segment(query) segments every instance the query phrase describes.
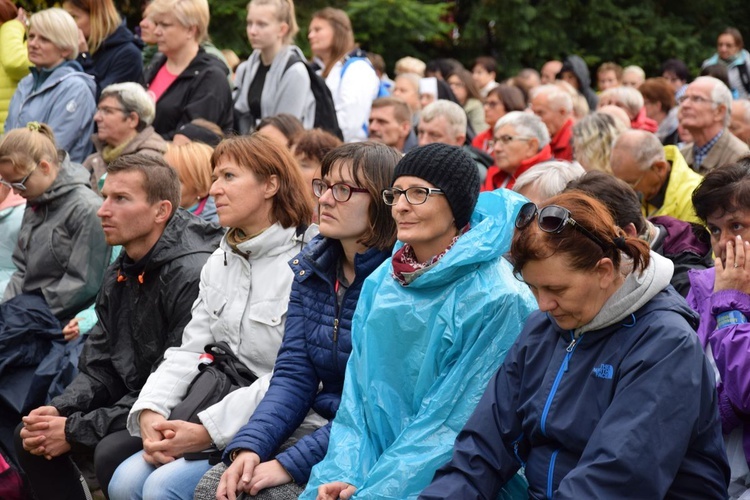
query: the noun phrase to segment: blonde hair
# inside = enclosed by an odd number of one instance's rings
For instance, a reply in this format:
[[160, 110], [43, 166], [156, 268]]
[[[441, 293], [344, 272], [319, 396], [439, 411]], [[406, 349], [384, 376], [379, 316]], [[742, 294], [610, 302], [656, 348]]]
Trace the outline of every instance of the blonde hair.
[[211, 159], [214, 149], [205, 144], [197, 142], [192, 142], [180, 145], [169, 144], [164, 157], [167, 163], [177, 171], [181, 183], [195, 188], [198, 192], [201, 198], [207, 196], [212, 183], [211, 178], [212, 169], [211, 164]]
[[73, 60], [77, 58], [78, 54], [78, 46], [79, 30], [72, 16], [64, 10], [59, 8], [49, 8], [41, 11], [32, 15], [29, 20], [29, 29], [33, 29], [53, 43], [58, 49], [70, 51], [65, 58], [67, 60]]
[[398, 76], [405, 74], [412, 73], [417, 75], [423, 78], [426, 67], [426, 63], [416, 58], [409, 56], [396, 60], [395, 69], [395, 75]]
[[210, 21], [210, 12], [207, 0], [155, 0], [150, 6], [149, 16], [151, 19], [168, 14], [173, 15], [179, 24], [186, 28], [196, 27], [196, 40], [199, 44], [208, 40], [208, 28]]
[[94, 54], [98, 50], [105, 39], [115, 32], [122, 22], [122, 20], [112, 0], [65, 0], [69, 3], [79, 9], [88, 13], [90, 18], [90, 32], [87, 41], [90, 53]]
[[251, 0], [247, 6], [247, 10], [249, 11], [251, 5], [258, 6], [262, 6], [266, 5], [275, 7], [277, 20], [288, 25], [289, 29], [283, 40], [284, 45], [289, 45], [293, 43], [295, 37], [299, 31], [299, 27], [296, 20], [295, 8], [293, 0]]
[[26, 127], [14, 129], [6, 133], [0, 144], [0, 163], [11, 163], [17, 175], [28, 175], [40, 162], [44, 160], [58, 166], [60, 161], [53, 132], [49, 126], [43, 123], [29, 122]]

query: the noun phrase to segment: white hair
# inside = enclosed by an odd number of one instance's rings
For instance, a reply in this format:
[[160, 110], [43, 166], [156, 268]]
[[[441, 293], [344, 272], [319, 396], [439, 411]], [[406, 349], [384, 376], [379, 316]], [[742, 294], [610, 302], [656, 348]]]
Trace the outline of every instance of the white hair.
[[494, 128], [493, 133], [497, 133], [499, 129], [507, 125], [513, 127], [517, 134], [538, 139], [539, 150], [543, 149], [550, 142], [550, 138], [548, 130], [546, 126], [540, 118], [534, 114], [517, 111], [513, 111], [506, 114], [497, 121]]
[[518, 177], [512, 189], [514, 192], [519, 192], [523, 189], [530, 187], [536, 187], [538, 192], [545, 200], [561, 193], [566, 187], [569, 182], [577, 179], [585, 174], [585, 170], [576, 162], [558, 161], [547, 161], [535, 165]]
[[644, 104], [644, 100], [642, 94], [636, 89], [632, 87], [623, 86], [620, 86], [604, 90], [600, 95], [600, 101], [605, 101], [608, 97], [623, 105], [627, 109], [630, 116], [637, 116]]
[[448, 125], [452, 136], [457, 137], [461, 135], [466, 135], [467, 125], [467, 116], [465, 111], [459, 104], [446, 100], [438, 100], [433, 102], [424, 108], [421, 113], [421, 120], [427, 123], [440, 116], [444, 117]]
[[558, 86], [553, 84], [546, 84], [533, 88], [530, 93], [530, 97], [532, 100], [539, 95], [542, 94], [546, 96], [550, 105], [559, 109], [563, 109], [567, 113], [571, 113], [573, 110], [573, 100], [570, 94]]
[[622, 149], [627, 150], [637, 165], [640, 171], [647, 171], [657, 161], [665, 160], [666, 158], [662, 143], [655, 134], [643, 130], [631, 129], [623, 132], [614, 140], [612, 150], [612, 157], [616, 154], [618, 149]]
[[720, 105], [725, 106], [725, 112], [723, 122], [723, 126], [726, 127], [729, 125], [731, 118], [732, 94], [728, 87], [720, 80], [716, 78], [708, 76], [700, 76], [692, 82], [708, 82], [712, 84], [712, 87], [710, 97], [713, 102], [712, 106], [714, 109]]

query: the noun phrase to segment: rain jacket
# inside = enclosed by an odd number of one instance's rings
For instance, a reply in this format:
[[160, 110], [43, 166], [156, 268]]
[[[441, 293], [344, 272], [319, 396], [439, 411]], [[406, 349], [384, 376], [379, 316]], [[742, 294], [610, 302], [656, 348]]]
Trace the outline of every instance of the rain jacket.
[[99, 290], [110, 256], [110, 249], [105, 241], [97, 213], [102, 201], [88, 186], [88, 173], [80, 164], [72, 163], [66, 155], [57, 177], [48, 190], [38, 197], [28, 201], [13, 256], [17, 270], [12, 276], [4, 293], [3, 301], [16, 295], [40, 289], [55, 316], [64, 324], [79, 311], [89, 306], [94, 300]]
[[[229, 132], [233, 126], [233, 105], [230, 86], [227, 80], [228, 69], [218, 58], [206, 53], [201, 47], [196, 56], [161, 96], [156, 103], [156, 114], [152, 126], [165, 140], [171, 140], [178, 129], [183, 125], [197, 118], [205, 119], [216, 124], [225, 132]], [[168, 59], [162, 54], [157, 54], [150, 65], [145, 71], [145, 80], [148, 86]]]
[[[210, 256], [201, 273], [200, 291], [192, 309], [192, 319], [185, 327], [180, 344], [167, 350], [161, 365], [147, 380], [128, 417], [127, 427], [132, 436], [140, 436], [139, 416], [141, 411], [148, 409], [168, 418], [172, 410], [185, 396], [190, 383], [198, 373], [199, 357], [207, 344], [224, 341], [247, 367], [259, 378], [269, 375], [273, 368], [283, 335], [293, 275], [287, 262], [301, 250], [302, 238], [297, 236], [295, 227], [284, 228], [277, 222], [259, 235], [238, 245], [239, 250], [248, 254], [248, 258], [231, 250], [224, 237], [219, 248]], [[247, 422], [256, 406], [248, 401], [260, 399], [268, 384], [255, 383], [230, 393], [219, 402], [201, 412], [198, 416], [214, 443], [221, 449], [225, 447], [240, 428]]]
[[80, 63], [86, 73], [92, 75], [96, 81], [96, 97], [97, 103], [103, 89], [112, 83], [131, 82], [142, 83], [143, 77], [143, 66], [141, 52], [141, 43], [128, 29], [124, 20], [114, 32], [104, 39], [96, 52], [92, 54], [79, 54], [77, 61]]
[[25, 41], [25, 27], [20, 21], [13, 19], [0, 24], [0, 135], [4, 133], [3, 125], [6, 120], [8, 108], [12, 97], [16, 90], [19, 81], [29, 73], [29, 67], [32, 65], [28, 59]]
[[[108, 268], [96, 304], [98, 321], [89, 334], [79, 362], [79, 374], [63, 393], [50, 402], [66, 419], [65, 432], [68, 443], [93, 449], [104, 436], [125, 429], [127, 415], [149, 375], [161, 361], [164, 351], [171, 346], [179, 345], [184, 327], [191, 319], [191, 307], [198, 294], [199, 278], [202, 267], [219, 242], [224, 231], [178, 209], [152, 250], [143, 273], [143, 284], [136, 277], [125, 275], [122, 266], [125, 252]], [[118, 274], [126, 278], [118, 280]]]
[[580, 56], [572, 55], [565, 59], [561, 70], [556, 79], [561, 79], [562, 72], [566, 71], [570, 71], [577, 77], [579, 84], [578, 93], [585, 97], [591, 112], [597, 109], [598, 97], [591, 87], [591, 81], [589, 69], [584, 60]]
[[729, 476], [718, 416], [714, 376], [694, 331], [697, 317], [669, 284], [672, 263], [651, 251], [651, 262], [642, 274], [630, 273], [621, 287], [611, 296], [591, 322], [574, 331], [560, 329], [548, 313], [534, 312], [468, 422], [457, 438], [452, 460], [440, 470], [421, 498], [494, 498], [498, 489], [522, 467], [530, 486], [526, 499], [726, 499]]
[[25, 200], [11, 191], [4, 202], [0, 202], [0, 232], [3, 236], [0, 240], [0, 297], [1, 297], [12, 275], [16, 272], [16, 268], [12, 258], [13, 252], [17, 245], [18, 240], [18, 236], [21, 226], [26, 204]]
[[35, 77], [38, 72], [37, 68], [32, 68], [32, 74], [26, 76], [19, 83], [8, 108], [8, 117], [5, 124], [5, 131], [23, 127], [29, 122], [35, 121], [48, 124], [53, 130], [57, 147], [68, 152], [72, 161], [81, 163], [92, 150], [90, 139], [94, 126], [93, 117], [96, 111], [95, 93], [96, 89], [94, 78], [83, 72], [81, 66], [76, 61], [66, 61], [56, 67], [38, 89], [34, 91]]
[[471, 414], [492, 375], [496, 371], [536, 304], [527, 287], [512, 276], [511, 265], [501, 256], [509, 250], [515, 214], [526, 199], [508, 190], [482, 194], [470, 222], [471, 226], [435, 264], [424, 270], [407, 286], [402, 286], [392, 275], [392, 262], [382, 264], [364, 283], [352, 325], [352, 352], [347, 366], [341, 403], [332, 427], [328, 452], [323, 461], [314, 467], [308, 486], [301, 498], [313, 499], [320, 484], [342, 480], [357, 487], [354, 498], [400, 499], [415, 498], [431, 479], [436, 469], [448, 460], [455, 436]]
[[[248, 423], [236, 435], [225, 451], [224, 458], [228, 459], [234, 449], [246, 449], [256, 452], [264, 462], [275, 457], [298, 485], [308, 482], [312, 466], [324, 458], [327, 449], [331, 423], [340, 403], [346, 365], [351, 349], [351, 322], [364, 280], [390, 255], [390, 251], [371, 249], [355, 256], [355, 279], [346, 290], [340, 308], [337, 301], [336, 282], [342, 250], [338, 241], [319, 236], [289, 263], [295, 274], [283, 342], [279, 351], [270, 388]], [[328, 424], [302, 439], [289, 448], [274, 457], [276, 450], [299, 426], [310, 409], [329, 420]]]
[[750, 318], [750, 295], [737, 290], [725, 290], [714, 292], [715, 268], [698, 271], [689, 271], [691, 289], [686, 301], [700, 316], [700, 326], [697, 331], [701, 342], [716, 369], [719, 394], [718, 405], [725, 437], [728, 441], [730, 434], [735, 433], [739, 445], [736, 449], [727, 442], [730, 461], [734, 466], [732, 471], [733, 483], [735, 479], [745, 483], [745, 489], [750, 485], [750, 477], [739, 478], [741, 468], [736, 465], [741, 459], [745, 459], [743, 475], [747, 474], [747, 467], [750, 463], [750, 368], [748, 362], [748, 354], [750, 350], [750, 323], [743, 323], [717, 328], [716, 315], [730, 311], [737, 311]]
[[641, 209], [644, 217], [661, 216], [670, 216], [688, 222], [701, 223], [695, 212], [692, 201], [692, 193], [702, 181], [703, 177], [690, 168], [677, 147], [664, 145], [665, 157], [672, 167], [666, 182], [662, 206], [658, 208], [643, 200]]

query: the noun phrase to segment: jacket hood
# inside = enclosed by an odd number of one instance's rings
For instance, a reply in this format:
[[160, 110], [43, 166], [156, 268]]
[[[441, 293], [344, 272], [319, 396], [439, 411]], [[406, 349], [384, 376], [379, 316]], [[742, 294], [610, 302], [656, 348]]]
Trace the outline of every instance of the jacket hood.
[[[280, 223], [276, 222], [260, 234], [250, 239], [239, 244], [237, 248], [245, 254], [253, 256], [252, 258], [265, 257], [273, 257], [287, 252], [289, 248], [289, 242], [293, 240], [303, 243], [302, 236], [296, 236], [297, 228], [283, 228]], [[221, 241], [221, 248], [228, 254], [233, 254], [234, 252], [227, 242], [225, 236]]]
[[602, 329], [620, 322], [641, 308], [670, 284], [674, 269], [673, 262], [651, 251], [649, 264], [642, 273], [630, 272], [621, 287], [608, 299], [592, 321], [576, 330], [575, 337], [580, 337], [583, 333]]
[[[413, 281], [409, 283], [409, 288], [419, 288], [442, 287], [447, 282], [454, 281], [485, 264], [496, 260], [509, 251], [514, 229], [515, 218], [522, 205], [528, 201], [522, 196], [507, 189], [500, 189], [493, 191], [480, 193], [475, 209], [470, 220], [470, 229], [458, 238], [453, 246], [442, 258]], [[399, 242], [394, 249], [394, 254], [403, 244]]]
[[572, 71], [580, 83], [581, 90], [591, 87], [591, 82], [589, 70], [584, 60], [580, 56], [572, 55], [566, 58], [561, 69], [560, 73], [567, 71]]
[[125, 21], [124, 20], [117, 29], [103, 41], [99, 49], [100, 50], [106, 48], [112, 48], [120, 45], [133, 44], [141, 51], [143, 47], [143, 42], [135, 37], [133, 33], [128, 29]]
[[[162, 266], [176, 259], [187, 255], [199, 253], [211, 254], [216, 249], [223, 234], [223, 230], [217, 225], [212, 224], [192, 215], [182, 209], [178, 209], [170, 220], [155, 247], [151, 257], [144, 269], [146, 273]], [[124, 257], [124, 251], [120, 259]]]
[[79, 78], [84, 81], [94, 96], [96, 91], [96, 85], [94, 77], [84, 72], [82, 66], [76, 61], [66, 61], [56, 68], [49, 77], [35, 93], [38, 93], [59, 83], [68, 78]]
[[56, 178], [48, 189], [38, 197], [29, 201], [29, 205], [40, 205], [47, 204], [60, 197], [81, 186], [89, 188], [88, 182], [90, 174], [82, 165], [70, 161], [69, 155], [66, 153], [64, 159], [61, 163], [59, 172]]

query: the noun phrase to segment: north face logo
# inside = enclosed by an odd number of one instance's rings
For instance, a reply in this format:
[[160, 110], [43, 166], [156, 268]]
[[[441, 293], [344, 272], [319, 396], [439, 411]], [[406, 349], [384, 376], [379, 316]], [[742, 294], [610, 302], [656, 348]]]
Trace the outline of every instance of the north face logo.
[[606, 379], [612, 379], [614, 370], [612, 366], [607, 364], [602, 364], [598, 367], [595, 367], [592, 371], [595, 377]]

